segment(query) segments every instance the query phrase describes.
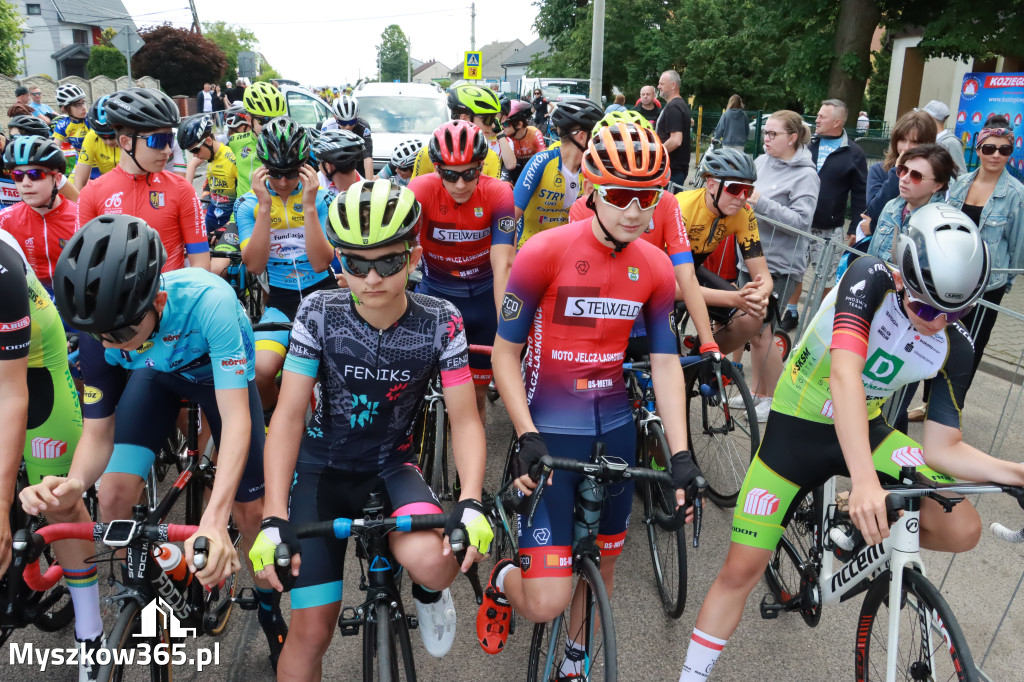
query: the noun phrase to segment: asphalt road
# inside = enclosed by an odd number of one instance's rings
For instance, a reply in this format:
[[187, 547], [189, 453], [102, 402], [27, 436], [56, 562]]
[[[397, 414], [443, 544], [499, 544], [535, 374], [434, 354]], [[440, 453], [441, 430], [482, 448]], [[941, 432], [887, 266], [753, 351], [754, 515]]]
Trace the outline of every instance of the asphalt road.
[[[677, 680], [701, 600], [722, 563], [728, 542], [731, 512], [708, 505], [701, 547], [690, 554], [690, 597], [682, 617], [676, 622], [664, 616], [654, 585], [646, 537], [639, 527], [630, 535], [620, 561], [614, 603], [621, 680]], [[1008, 613], [986, 659], [985, 654], [1024, 569], [1024, 547], [1004, 544], [986, 530], [976, 550], [950, 561], [950, 555], [926, 553], [927, 572], [937, 584], [945, 580], [941, 590], [956, 614], [977, 662], [993, 680], [1021, 680], [1024, 661], [1019, 645], [1024, 631], [1020, 599]], [[757, 606], [765, 589], [761, 583], [748, 602], [744, 618], [716, 667], [714, 680], [846, 680], [852, 678], [854, 636], [861, 598], [824, 610], [819, 626], [810, 630], [797, 615], [784, 615], [774, 621], [761, 620]], [[476, 606], [468, 580], [458, 579], [453, 588], [460, 625], [453, 650], [442, 660], [428, 656], [414, 630], [413, 639], [420, 680], [523, 680], [531, 627], [523, 619], [502, 654], [490, 657], [481, 650], [474, 635]], [[1022, 389], [981, 372], [970, 393], [964, 417], [966, 440], [985, 451], [1004, 439], [1001, 457], [1019, 462], [1024, 438], [1015, 410]], [[184, 666], [174, 672], [177, 680], [265, 680], [272, 676], [266, 643], [253, 613], [234, 610], [228, 630], [218, 639], [196, 639], [195, 646], [219, 646], [219, 663], [199, 672]], [[16, 632], [0, 654], [0, 680], [57, 682], [76, 679], [76, 669], [11, 663], [12, 646], [31, 642], [37, 647], [72, 646], [73, 634], [71, 628], [50, 635], [31, 628]], [[337, 632], [324, 662], [325, 680], [360, 680], [360, 637], [341, 637]], [[500, 403], [490, 407], [488, 438], [492, 478], [502, 462], [511, 427]], [[978, 505], [985, 528], [994, 520], [1018, 527], [1024, 524], [1024, 514], [1007, 496], [987, 496]], [[345, 603], [359, 603], [358, 568], [350, 553], [346, 568]], [[101, 567], [101, 594], [107, 594], [106, 569]], [[108, 627], [115, 611], [110, 606], [104, 611]], [[486, 559], [483, 573], [492, 565]]]

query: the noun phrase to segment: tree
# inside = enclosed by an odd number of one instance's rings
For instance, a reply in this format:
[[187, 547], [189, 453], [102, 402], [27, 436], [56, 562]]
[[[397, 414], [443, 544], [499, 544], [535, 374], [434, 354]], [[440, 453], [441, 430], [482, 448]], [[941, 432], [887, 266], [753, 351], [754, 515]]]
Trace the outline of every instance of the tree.
[[260, 81], [268, 82], [272, 80], [280, 79], [282, 76], [278, 71], [269, 65], [264, 64], [261, 69], [260, 73], [255, 80]]
[[87, 71], [90, 77], [94, 77], [102, 75], [115, 79], [127, 75], [127, 62], [125, 57], [117, 48], [100, 44], [92, 47], [86, 66]]
[[865, 109], [871, 119], [882, 119], [884, 116], [891, 65], [893, 38], [888, 30], [882, 37], [881, 42], [882, 50], [872, 52], [873, 72], [867, 86]]
[[17, 75], [21, 70], [23, 37], [21, 32], [23, 20], [16, 6], [4, 0], [0, 0], [0, 73], [12, 77]]
[[224, 53], [227, 63], [227, 69], [224, 75], [228, 80], [235, 81], [238, 77], [238, 54], [243, 51], [255, 51], [258, 43], [254, 33], [245, 28], [228, 24], [222, 20], [215, 22], [203, 22], [204, 37], [216, 43]]
[[378, 53], [378, 62], [380, 70], [380, 80], [385, 81], [399, 80], [403, 81], [407, 80], [409, 61], [407, 38], [401, 28], [396, 24], [390, 24], [382, 34], [382, 43], [377, 47]]
[[162, 88], [169, 94], [193, 95], [200, 90], [205, 82], [219, 82], [228, 66], [223, 51], [214, 43], [188, 29], [181, 29], [166, 23], [161, 25], [143, 30], [139, 35], [146, 43], [133, 57], [132, 63], [133, 75], [137, 77], [148, 75], [160, 80]]
[[108, 26], [101, 31], [100, 40], [100, 44], [109, 47], [114, 47], [113, 40], [118, 32], [118, 30]]

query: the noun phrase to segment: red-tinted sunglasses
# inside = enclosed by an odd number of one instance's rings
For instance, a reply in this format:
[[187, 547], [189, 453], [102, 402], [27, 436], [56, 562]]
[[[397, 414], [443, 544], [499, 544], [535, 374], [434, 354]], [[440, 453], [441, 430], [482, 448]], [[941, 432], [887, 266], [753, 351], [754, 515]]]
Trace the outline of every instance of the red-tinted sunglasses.
[[597, 185], [596, 190], [598, 194], [605, 203], [620, 210], [626, 210], [632, 202], [636, 201], [641, 210], [648, 210], [655, 207], [662, 198], [663, 190], [658, 188], [642, 189], [634, 189], [610, 186]]

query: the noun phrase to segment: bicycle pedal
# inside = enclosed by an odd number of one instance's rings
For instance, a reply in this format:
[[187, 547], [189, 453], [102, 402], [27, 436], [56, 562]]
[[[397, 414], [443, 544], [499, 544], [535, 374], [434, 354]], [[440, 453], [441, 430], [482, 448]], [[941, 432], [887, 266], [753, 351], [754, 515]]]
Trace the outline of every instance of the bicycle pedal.
[[408, 626], [410, 630], [417, 629], [419, 624], [417, 616], [412, 614], [406, 614], [406, 619]]
[[342, 612], [338, 622], [338, 626], [342, 636], [353, 636], [358, 634], [363, 621], [362, 617], [358, 615], [354, 608], [350, 607], [345, 607]]
[[253, 588], [246, 587], [241, 589], [239, 595], [231, 599], [231, 602], [238, 605], [240, 609], [248, 611], [257, 609], [259, 606], [259, 601]]
[[774, 596], [770, 594], [765, 594], [760, 605], [760, 612], [763, 619], [776, 619], [780, 613], [785, 609], [780, 602], [776, 601]]

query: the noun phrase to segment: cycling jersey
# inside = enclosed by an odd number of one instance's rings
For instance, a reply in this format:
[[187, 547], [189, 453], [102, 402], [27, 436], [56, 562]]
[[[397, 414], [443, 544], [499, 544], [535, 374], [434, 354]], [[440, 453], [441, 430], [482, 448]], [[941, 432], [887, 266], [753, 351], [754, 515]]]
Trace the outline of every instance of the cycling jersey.
[[8, 170], [2, 169], [0, 172], [0, 211], [21, 202], [22, 200], [19, 192]]
[[548, 149], [533, 156], [526, 166], [515, 185], [514, 196], [515, 207], [522, 212], [521, 234], [518, 243], [520, 249], [528, 239], [539, 232], [564, 224], [569, 220], [568, 213], [580, 190], [579, 170], [573, 173], [563, 166], [558, 149]]
[[[678, 203], [669, 195], [664, 197], [657, 205], [647, 228], [640, 237], [668, 253], [673, 266], [694, 262], [685, 226], [683, 222]], [[587, 197], [581, 197], [574, 202], [569, 211], [570, 223], [594, 217], [594, 211], [587, 206]]]
[[228, 146], [235, 158], [237, 173], [236, 195], [241, 198], [251, 190], [251, 179], [253, 172], [263, 164], [256, 154], [256, 146], [257, 136], [251, 131], [230, 135], [228, 139]]
[[513, 185], [518, 179], [530, 159], [539, 152], [544, 151], [547, 147], [544, 136], [538, 129], [528, 125], [521, 140], [511, 136], [506, 136], [510, 143], [517, 160], [516, 168], [511, 173]]
[[320, 379], [322, 397], [307, 428], [298, 457], [298, 466], [308, 465], [374, 473], [415, 460], [412, 442], [414, 423], [431, 377], [439, 370], [443, 387], [449, 387], [469, 382], [467, 344], [460, 313], [447, 301], [412, 293], [407, 295], [408, 309], [394, 325], [381, 331], [371, 326], [357, 314], [349, 289], [314, 292], [301, 303], [295, 318], [284, 369]]
[[94, 131], [90, 130], [86, 135], [80, 149], [77, 164], [87, 165], [92, 168], [90, 178], [94, 179], [110, 171], [119, 164], [121, 152], [120, 147], [116, 145], [112, 146], [106, 144]]
[[435, 174], [414, 179], [409, 185], [423, 209], [418, 240], [423, 249], [424, 280], [429, 281], [431, 288], [439, 292], [464, 297], [491, 290], [493, 283], [493, 273], [490, 262], [490, 249], [492, 245], [514, 245], [515, 220], [511, 189], [507, 184], [487, 176], [480, 177], [473, 195], [463, 204], [457, 203], [445, 188], [440, 177]]
[[[428, 147], [426, 144], [417, 154], [413, 166], [412, 174], [411, 178], [415, 178], [425, 175], [434, 174], [434, 165], [429, 156]], [[483, 163], [482, 170], [483, 175], [495, 178], [500, 178], [503, 167], [500, 158], [494, 151], [489, 149]]]
[[[267, 186], [272, 199], [270, 234], [270, 254], [267, 264], [268, 281], [271, 287], [292, 290], [305, 289], [331, 276], [331, 271], [315, 272], [306, 255], [304, 224], [305, 218], [302, 197], [303, 188], [301, 182], [288, 197], [283, 199]], [[252, 191], [239, 199], [235, 210], [241, 249], [244, 250], [253, 233], [258, 209], [258, 200]], [[317, 190], [316, 205], [320, 225], [325, 234], [328, 223], [327, 193], [323, 188]]]
[[[361, 118], [357, 118], [355, 124], [350, 131], [361, 138], [364, 143], [364, 148], [363, 159], [372, 158], [373, 143], [372, 140], [372, 132], [368, 122]], [[324, 122], [321, 130], [325, 132], [329, 130], [341, 129], [339, 123], [335, 117]]]
[[77, 225], [79, 229], [91, 219], [104, 214], [126, 214], [140, 218], [159, 233], [168, 257], [163, 269], [165, 273], [184, 267], [184, 254], [198, 254], [210, 252], [197, 194], [193, 187], [178, 175], [165, 171], [150, 174], [134, 175], [119, 166], [112, 171], [89, 183], [80, 193], [78, 206]]
[[513, 343], [529, 342], [524, 363], [524, 379], [533, 421], [541, 432], [568, 434], [600, 434], [632, 421], [623, 378], [622, 365], [630, 331], [637, 317], [643, 314], [652, 353], [676, 353], [676, 343], [669, 319], [674, 305], [675, 281], [671, 263], [663, 251], [639, 239], [618, 253], [595, 237], [589, 220], [542, 233], [527, 243], [515, 258], [500, 314], [498, 336]]
[[59, 203], [44, 216], [24, 203], [20, 203], [0, 213], [0, 228], [11, 234], [21, 246], [29, 264], [38, 279], [47, 290], [52, 291], [52, 276], [55, 265], [67, 240], [74, 234], [76, 227], [77, 203], [59, 196]]
[[734, 216], [715, 216], [707, 207], [705, 200], [706, 187], [700, 189], [681, 192], [676, 195], [688, 236], [695, 264], [699, 267], [727, 235], [734, 235], [743, 259], [763, 257], [764, 253], [759, 236], [757, 220], [748, 204]]
[[77, 121], [66, 115], [57, 119], [52, 137], [55, 140], [59, 143], [69, 143], [76, 151], [80, 150], [86, 136], [90, 129], [86, 121], [82, 120]]
[[212, 203], [233, 203], [235, 198], [238, 175], [234, 154], [228, 146], [221, 144], [207, 165], [206, 179], [210, 192]]
[[63, 327], [55, 306], [32, 271], [13, 236], [0, 229], [0, 361], [27, 358], [28, 368], [26, 374], [29, 397], [26, 434], [23, 454], [30, 485], [38, 483], [47, 475], [66, 475], [82, 429], [82, 418], [76, 390], [68, 368], [67, 347]]

